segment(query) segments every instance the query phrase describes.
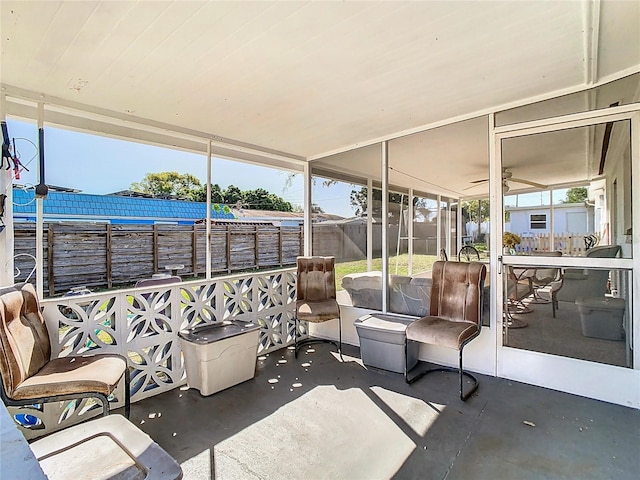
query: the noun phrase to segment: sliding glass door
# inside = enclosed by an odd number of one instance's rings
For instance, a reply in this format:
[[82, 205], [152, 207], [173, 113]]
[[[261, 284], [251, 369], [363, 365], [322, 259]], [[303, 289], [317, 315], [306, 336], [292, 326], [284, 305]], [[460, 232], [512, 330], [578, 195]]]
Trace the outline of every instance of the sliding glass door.
[[632, 208], [639, 194], [639, 112], [629, 106], [499, 127], [494, 130], [495, 161], [492, 178], [492, 212], [495, 254], [499, 268], [492, 278], [499, 286], [496, 298], [499, 307], [497, 337], [497, 368], [499, 376], [626, 405], [640, 406], [640, 358], [635, 347], [638, 336], [638, 245], [633, 243], [631, 232], [638, 229], [639, 213]]

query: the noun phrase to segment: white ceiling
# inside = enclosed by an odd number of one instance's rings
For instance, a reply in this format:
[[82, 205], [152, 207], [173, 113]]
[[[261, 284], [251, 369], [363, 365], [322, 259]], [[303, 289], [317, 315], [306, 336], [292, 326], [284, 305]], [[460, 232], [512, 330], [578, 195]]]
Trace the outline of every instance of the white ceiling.
[[[421, 127], [554, 92], [569, 89], [640, 68], [640, 1], [506, 2], [221, 2], [1, 1], [1, 49], [0, 78], [6, 92], [27, 91], [63, 102], [80, 104], [195, 131], [330, 166], [337, 157], [322, 158], [354, 147], [418, 131]], [[390, 179], [404, 186], [409, 178], [418, 177], [429, 182], [460, 191], [472, 179], [487, 176], [486, 118], [397, 140], [389, 147], [397, 168]], [[346, 170], [363, 173], [374, 167], [359, 165], [353, 154], [336, 164]], [[443, 157], [453, 175], [439, 167]]]

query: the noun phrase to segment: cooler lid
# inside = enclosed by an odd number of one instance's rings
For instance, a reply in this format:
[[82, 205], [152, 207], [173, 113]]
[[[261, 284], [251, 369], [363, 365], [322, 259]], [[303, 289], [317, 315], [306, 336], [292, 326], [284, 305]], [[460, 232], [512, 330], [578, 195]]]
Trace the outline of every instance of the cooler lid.
[[375, 314], [371, 315], [369, 314], [357, 319], [354, 323], [357, 327], [363, 327], [375, 330], [379, 330], [400, 332], [404, 333], [408, 324], [415, 320], [413, 319], [406, 319], [389, 315], [379, 314]]
[[187, 341], [198, 344], [207, 344], [260, 329], [259, 325], [253, 323], [235, 320], [231, 321], [225, 321], [212, 324], [202, 325], [189, 329], [179, 331], [179, 337]]
[[575, 301], [576, 305], [588, 308], [604, 308], [624, 310], [626, 306], [626, 302], [624, 298], [602, 297], [577, 297]]

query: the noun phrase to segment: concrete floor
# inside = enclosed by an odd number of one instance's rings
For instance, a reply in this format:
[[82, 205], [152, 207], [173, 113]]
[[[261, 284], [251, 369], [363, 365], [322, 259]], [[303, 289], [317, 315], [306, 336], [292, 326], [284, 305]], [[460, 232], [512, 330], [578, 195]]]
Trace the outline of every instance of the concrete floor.
[[320, 344], [295, 359], [291, 350], [282, 350], [259, 359], [255, 379], [205, 398], [186, 386], [133, 404], [130, 418], [182, 464], [185, 479], [464, 479], [636, 479], [640, 470], [640, 411], [502, 379], [480, 376], [480, 389], [464, 404], [457, 397], [457, 377], [452, 374], [432, 374], [408, 386], [401, 375], [362, 367], [357, 348], [346, 346], [343, 364], [329, 345]]

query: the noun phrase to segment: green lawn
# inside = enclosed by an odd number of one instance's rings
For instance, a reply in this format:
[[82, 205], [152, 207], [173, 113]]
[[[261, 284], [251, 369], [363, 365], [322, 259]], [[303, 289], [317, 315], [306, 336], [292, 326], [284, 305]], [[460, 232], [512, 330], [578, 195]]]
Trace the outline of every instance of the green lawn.
[[[364, 260], [336, 263], [336, 286], [338, 290], [342, 290], [342, 278], [346, 275], [353, 273], [361, 273], [367, 271], [367, 262], [365, 258]], [[413, 274], [431, 270], [433, 264], [437, 259], [436, 255], [413, 254]], [[393, 256], [389, 257], [389, 274], [408, 275], [408, 254], [402, 254], [397, 257]], [[372, 270], [382, 271], [382, 258], [374, 258], [372, 264]], [[398, 264], [396, 269], [396, 259]]]

